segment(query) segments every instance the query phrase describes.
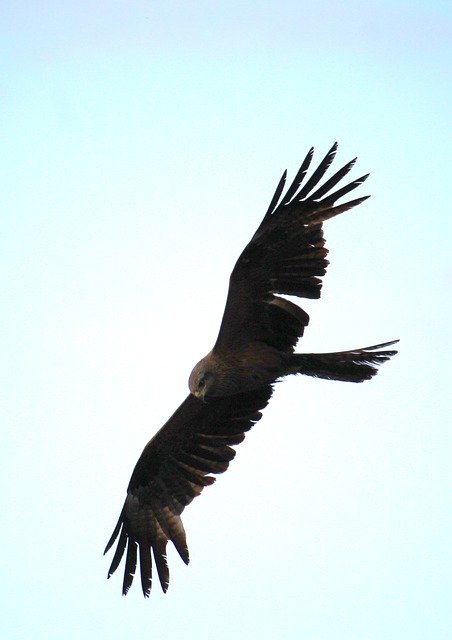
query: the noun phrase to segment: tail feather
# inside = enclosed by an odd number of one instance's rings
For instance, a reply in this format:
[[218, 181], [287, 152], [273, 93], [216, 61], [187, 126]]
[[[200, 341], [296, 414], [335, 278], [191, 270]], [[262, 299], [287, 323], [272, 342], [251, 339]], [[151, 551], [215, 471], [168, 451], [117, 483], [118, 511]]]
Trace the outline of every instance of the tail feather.
[[398, 340], [393, 341], [358, 349], [332, 353], [292, 354], [288, 374], [298, 373], [319, 378], [358, 383], [370, 379], [377, 374], [379, 365], [385, 362], [398, 352], [394, 350], [380, 350], [396, 344]]

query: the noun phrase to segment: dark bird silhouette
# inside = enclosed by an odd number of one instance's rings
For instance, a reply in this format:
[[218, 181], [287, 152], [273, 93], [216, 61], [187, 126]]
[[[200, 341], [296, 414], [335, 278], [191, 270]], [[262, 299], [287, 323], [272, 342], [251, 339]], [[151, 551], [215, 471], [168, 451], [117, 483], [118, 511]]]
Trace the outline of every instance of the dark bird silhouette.
[[328, 263], [323, 232], [323, 222], [362, 203], [368, 195], [336, 205], [337, 201], [363, 183], [367, 174], [333, 191], [356, 163], [352, 160], [319, 186], [336, 153], [336, 143], [303, 186], [313, 155], [313, 148], [308, 152], [294, 180], [282, 198], [286, 177], [284, 172], [261, 224], [237, 261], [231, 275], [226, 305], [218, 337], [213, 349], [194, 367], [189, 379], [190, 393], [173, 415], [147, 444], [134, 469], [127, 491], [127, 496], [117, 524], [105, 550], [109, 550], [119, 536], [116, 550], [108, 574], [109, 578], [118, 567], [126, 550], [123, 595], [127, 593], [132, 583], [139, 557], [143, 595], [149, 597], [152, 581], [152, 555], [163, 592], [169, 587], [169, 572], [166, 557], [166, 544], [170, 539], [184, 562], [188, 564], [189, 556], [181, 515], [183, 508], [216, 479], [210, 475], [224, 472], [235, 455], [233, 447], [243, 441], [245, 434], [259, 419], [272, 394], [274, 382], [288, 375], [300, 374], [333, 380], [359, 382], [372, 378], [377, 372], [377, 367], [398, 352], [384, 349], [397, 341], [346, 351], [322, 354], [294, 353], [295, 347], [309, 321], [307, 313], [280, 294], [308, 298], [319, 298], [324, 274]]

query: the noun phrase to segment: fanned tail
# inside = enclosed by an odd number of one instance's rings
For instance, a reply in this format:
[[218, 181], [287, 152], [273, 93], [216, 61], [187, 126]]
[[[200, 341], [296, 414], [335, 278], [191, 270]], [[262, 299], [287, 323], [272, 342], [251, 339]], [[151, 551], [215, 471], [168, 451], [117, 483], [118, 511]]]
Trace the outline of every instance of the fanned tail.
[[298, 373], [323, 379], [352, 382], [358, 383], [370, 379], [377, 374], [379, 366], [396, 354], [397, 350], [382, 350], [397, 343], [397, 340], [353, 350], [330, 353], [292, 354], [288, 374]]

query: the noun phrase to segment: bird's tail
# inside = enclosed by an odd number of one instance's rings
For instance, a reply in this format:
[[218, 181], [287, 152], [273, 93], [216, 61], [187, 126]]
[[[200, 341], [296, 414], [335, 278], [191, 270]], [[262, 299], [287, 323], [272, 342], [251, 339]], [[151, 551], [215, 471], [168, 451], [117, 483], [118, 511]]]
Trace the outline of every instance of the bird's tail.
[[390, 342], [347, 351], [328, 353], [295, 354], [291, 356], [288, 374], [298, 373], [319, 378], [358, 383], [370, 379], [377, 374], [379, 366], [398, 352], [394, 350], [380, 350], [399, 342], [395, 340]]

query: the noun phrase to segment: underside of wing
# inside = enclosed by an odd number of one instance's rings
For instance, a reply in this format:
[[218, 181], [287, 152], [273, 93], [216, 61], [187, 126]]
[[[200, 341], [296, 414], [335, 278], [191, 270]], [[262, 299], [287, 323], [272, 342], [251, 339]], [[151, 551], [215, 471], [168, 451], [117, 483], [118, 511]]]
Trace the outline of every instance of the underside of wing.
[[337, 148], [335, 144], [309, 178], [305, 181], [313, 156], [313, 148], [309, 151], [292, 183], [283, 196], [286, 174], [283, 174], [265, 216], [250, 242], [244, 249], [232, 272], [225, 310], [217, 341], [214, 349], [219, 352], [237, 348], [252, 341], [261, 341], [282, 351], [292, 352], [309, 321], [308, 315], [300, 308], [277, 295], [281, 294], [314, 299], [320, 297], [322, 282], [328, 263], [322, 226], [324, 221], [341, 213], [363, 202], [368, 195], [336, 205], [337, 201], [360, 185], [368, 176], [363, 176], [335, 190], [336, 185], [350, 172], [355, 163], [355, 159], [345, 165], [320, 185], [335, 156]]
[[117, 547], [109, 570], [108, 578], [116, 571], [125, 553], [126, 557], [123, 587], [123, 594], [128, 593], [139, 561], [142, 588], [144, 596], [149, 597], [152, 583], [152, 568], [154, 562], [163, 592], [167, 590], [169, 582], [169, 572], [166, 556], [166, 547], [169, 540], [173, 543], [184, 562], [188, 564], [189, 558], [185, 534], [180, 515], [184, 509], [204, 488], [216, 479], [210, 475], [225, 472], [235, 455], [233, 447], [243, 441], [245, 434], [261, 417], [261, 411], [266, 405], [272, 393], [272, 387], [268, 385], [252, 392], [214, 399], [208, 403], [204, 403], [190, 394], [170, 419], [146, 446], [136, 465], [130, 481], [125, 502], [118, 522], [105, 550], [105, 554], [118, 538]]

